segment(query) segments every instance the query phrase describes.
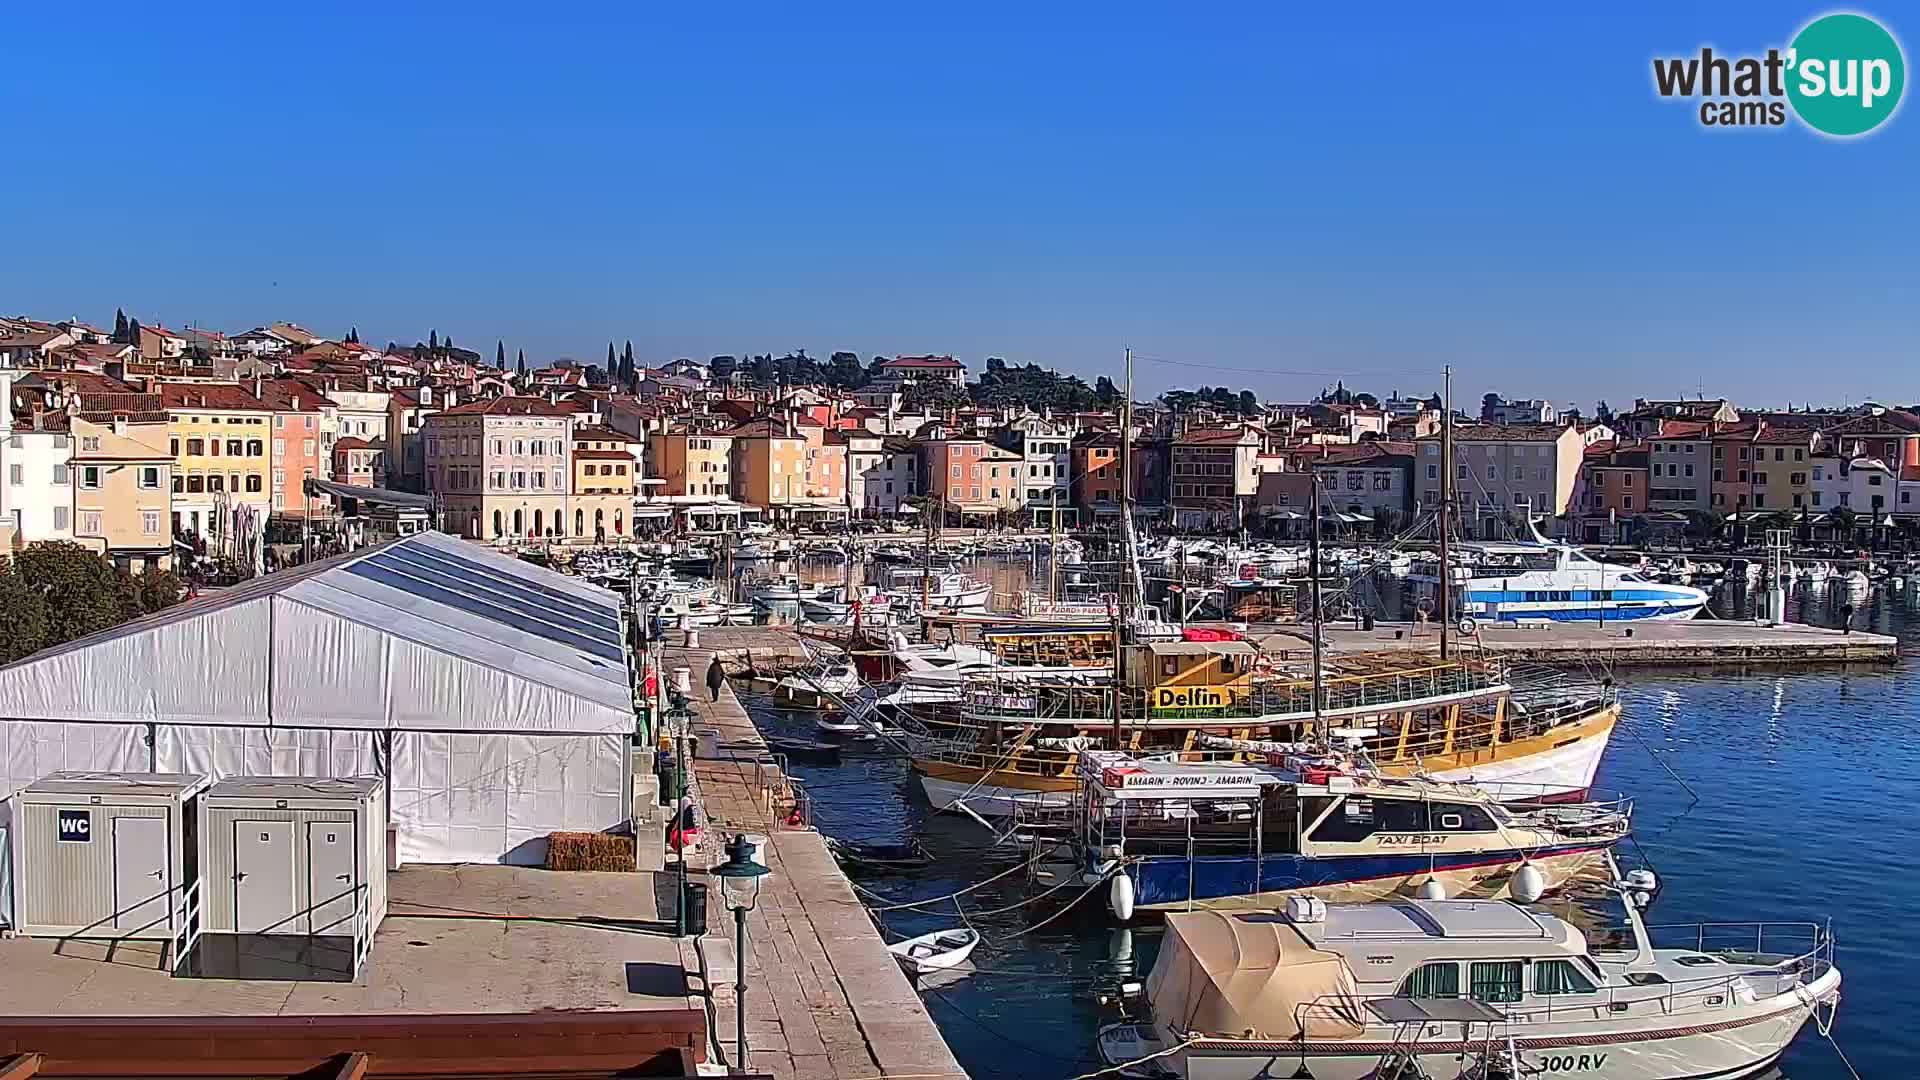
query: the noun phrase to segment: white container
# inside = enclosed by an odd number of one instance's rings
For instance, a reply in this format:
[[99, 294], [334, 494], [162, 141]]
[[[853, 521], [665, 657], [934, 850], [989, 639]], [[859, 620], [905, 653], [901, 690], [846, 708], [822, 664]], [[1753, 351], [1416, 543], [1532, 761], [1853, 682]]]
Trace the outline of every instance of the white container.
[[209, 785], [208, 777], [192, 774], [55, 772], [15, 794], [10, 831], [17, 931], [26, 936], [173, 940], [185, 932], [197, 861], [192, 842], [196, 797]]
[[371, 938], [387, 912], [388, 828], [385, 783], [378, 778], [235, 777], [218, 782], [201, 795], [199, 843], [205, 906], [203, 933]]

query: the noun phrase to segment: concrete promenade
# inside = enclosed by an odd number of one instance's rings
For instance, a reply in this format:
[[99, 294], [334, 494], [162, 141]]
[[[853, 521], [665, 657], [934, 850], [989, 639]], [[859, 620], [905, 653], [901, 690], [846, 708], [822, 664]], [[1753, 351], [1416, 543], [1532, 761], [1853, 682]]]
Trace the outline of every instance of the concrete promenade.
[[[711, 728], [722, 751], [694, 761], [692, 783], [708, 823], [687, 867], [696, 880], [707, 880], [703, 869], [725, 861], [724, 842], [739, 831], [767, 839], [757, 856], [772, 870], [748, 919], [747, 1004], [750, 1072], [800, 1080], [863, 1080], [880, 1077], [957, 1078], [965, 1075], [819, 833], [788, 824], [793, 805], [785, 782], [746, 710], [728, 685], [714, 702], [703, 680], [715, 652], [733, 655], [750, 647], [757, 656], [798, 649], [792, 634], [750, 627], [702, 629], [698, 648], [680, 647], [681, 632], [669, 630], [661, 665], [670, 678], [676, 666], [690, 668], [695, 731]], [[732, 1063], [736, 1027], [734, 921], [715, 879], [708, 883], [708, 935], [682, 945], [682, 958], [694, 986], [710, 992], [714, 1007], [713, 1037], [721, 1060]]]

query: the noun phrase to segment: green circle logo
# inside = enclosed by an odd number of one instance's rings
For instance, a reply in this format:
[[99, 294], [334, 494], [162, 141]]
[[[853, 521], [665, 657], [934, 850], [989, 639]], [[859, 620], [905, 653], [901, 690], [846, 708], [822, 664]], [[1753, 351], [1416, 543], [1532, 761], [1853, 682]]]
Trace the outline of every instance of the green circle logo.
[[1796, 114], [1810, 127], [1829, 136], [1850, 137], [1870, 132], [1896, 111], [1904, 88], [1904, 56], [1896, 39], [1875, 20], [1858, 14], [1838, 13], [1821, 16], [1802, 29], [1792, 42], [1788, 54], [1787, 96]]

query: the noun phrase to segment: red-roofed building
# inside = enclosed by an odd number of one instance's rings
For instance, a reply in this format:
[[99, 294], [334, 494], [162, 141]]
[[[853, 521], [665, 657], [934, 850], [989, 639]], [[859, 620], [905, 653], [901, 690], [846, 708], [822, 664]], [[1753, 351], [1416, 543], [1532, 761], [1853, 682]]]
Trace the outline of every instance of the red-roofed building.
[[1263, 440], [1255, 429], [1245, 426], [1190, 429], [1178, 436], [1172, 444], [1169, 502], [1174, 526], [1184, 528], [1240, 528], [1259, 489], [1260, 473], [1258, 460]]
[[1649, 447], [1645, 444], [1622, 445], [1608, 441], [1592, 445], [1586, 450], [1571, 516], [1578, 522], [1575, 532], [1584, 542], [1595, 543], [1616, 541], [1626, 536], [1630, 521], [1650, 510]]
[[245, 556], [255, 550], [273, 508], [272, 464], [269, 454], [274, 410], [247, 386], [237, 383], [163, 382], [153, 386], [169, 416], [169, 444], [174, 457], [172, 515], [175, 533], [192, 533], [205, 540], [209, 553]]
[[543, 397], [515, 395], [464, 402], [428, 416], [423, 426], [425, 479], [428, 493], [440, 496], [442, 528], [462, 536], [503, 545], [566, 539], [572, 535], [566, 513], [571, 459], [570, 444], [574, 407], [556, 404]]
[[334, 441], [331, 478], [338, 483], [364, 487], [385, 487], [384, 462], [385, 450], [382, 440], [369, 441], [355, 436], [347, 436]]
[[880, 379], [900, 383], [912, 381], [945, 381], [957, 386], [965, 385], [966, 366], [951, 356], [922, 355], [918, 356], [897, 356], [880, 364]]

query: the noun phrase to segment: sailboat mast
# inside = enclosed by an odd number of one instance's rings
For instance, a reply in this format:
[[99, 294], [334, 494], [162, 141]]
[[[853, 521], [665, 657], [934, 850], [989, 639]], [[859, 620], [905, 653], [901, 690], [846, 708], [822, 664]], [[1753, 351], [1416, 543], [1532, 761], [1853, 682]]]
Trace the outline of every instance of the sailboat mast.
[[1121, 576], [1117, 586], [1113, 622], [1114, 679], [1113, 689], [1112, 748], [1119, 749], [1122, 744], [1123, 709], [1122, 702], [1126, 683], [1124, 629], [1130, 595], [1137, 602], [1143, 598], [1136, 585], [1138, 569], [1133, 530], [1131, 453], [1133, 377], [1132, 353], [1129, 347], [1125, 354], [1125, 374], [1120, 416], [1122, 430], [1119, 463], [1121, 475]]
[[1312, 650], [1312, 720], [1316, 737], [1324, 741], [1326, 737], [1322, 719], [1322, 703], [1323, 693], [1321, 567], [1319, 474], [1317, 469], [1309, 467], [1309, 497], [1310, 533], [1309, 556]]
[[1449, 538], [1452, 522], [1452, 485], [1454, 474], [1451, 440], [1451, 370], [1449, 365], [1443, 368], [1443, 413], [1441, 429], [1440, 498], [1438, 534], [1438, 594], [1436, 612], [1439, 625], [1439, 657], [1444, 663], [1449, 657], [1449, 635], [1451, 588], [1451, 566], [1449, 554]]

